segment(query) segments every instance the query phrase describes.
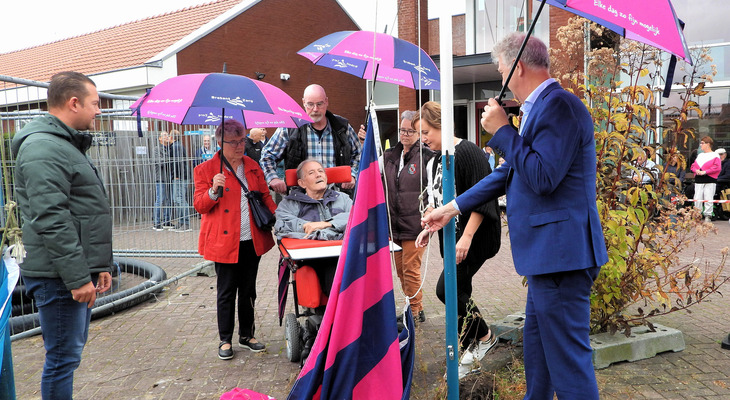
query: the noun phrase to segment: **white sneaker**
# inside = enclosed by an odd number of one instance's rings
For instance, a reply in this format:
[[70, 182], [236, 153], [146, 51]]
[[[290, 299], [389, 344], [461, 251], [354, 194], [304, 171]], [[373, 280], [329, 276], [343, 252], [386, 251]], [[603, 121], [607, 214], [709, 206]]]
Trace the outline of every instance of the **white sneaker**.
[[710, 223], [712, 222], [710, 217], [709, 216], [705, 216], [704, 221], [706, 223]]
[[479, 341], [478, 339], [476, 344], [472, 346], [473, 358], [479, 361], [483, 359], [486, 354], [493, 349], [497, 342], [497, 337], [492, 333], [490, 337], [485, 341]]
[[[474, 364], [474, 355], [472, 351], [471, 347], [465, 350], [459, 362], [458, 369], [458, 379], [461, 380], [467, 375], [473, 372]], [[476, 372], [481, 368], [477, 365]]]

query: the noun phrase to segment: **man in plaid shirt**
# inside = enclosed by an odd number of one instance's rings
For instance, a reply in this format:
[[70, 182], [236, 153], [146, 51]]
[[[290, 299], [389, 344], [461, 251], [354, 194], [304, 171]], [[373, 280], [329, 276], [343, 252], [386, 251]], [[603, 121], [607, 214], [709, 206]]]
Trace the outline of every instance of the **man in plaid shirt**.
[[305, 89], [303, 97], [303, 105], [309, 116], [314, 122], [298, 128], [279, 128], [263, 148], [261, 154], [260, 164], [264, 172], [267, 183], [276, 192], [284, 194], [288, 191], [285, 182], [277, 175], [276, 166], [283, 158], [285, 169], [295, 168], [303, 161], [309, 158], [317, 159], [325, 168], [343, 165], [350, 165], [352, 170], [352, 181], [342, 184], [342, 189], [348, 191], [354, 189], [359, 165], [361, 146], [356, 133], [345, 118], [334, 114], [328, 110], [328, 99], [323, 87], [314, 83]]

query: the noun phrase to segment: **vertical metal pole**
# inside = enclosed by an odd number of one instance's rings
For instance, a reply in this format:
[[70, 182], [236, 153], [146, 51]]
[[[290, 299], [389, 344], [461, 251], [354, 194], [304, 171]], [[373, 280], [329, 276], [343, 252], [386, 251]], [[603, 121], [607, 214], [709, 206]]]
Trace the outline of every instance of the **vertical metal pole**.
[[[442, 143], [443, 197], [444, 204], [455, 198], [454, 169], [453, 77], [452, 22], [451, 1], [440, 2], [441, 8], [439, 16], [441, 68], [440, 74], [441, 80], [441, 109]], [[444, 228], [443, 238], [446, 309], [446, 336], [447, 394], [448, 400], [457, 400], [459, 396], [458, 363], [459, 358], [456, 271], [455, 240], [455, 224], [453, 218]]]

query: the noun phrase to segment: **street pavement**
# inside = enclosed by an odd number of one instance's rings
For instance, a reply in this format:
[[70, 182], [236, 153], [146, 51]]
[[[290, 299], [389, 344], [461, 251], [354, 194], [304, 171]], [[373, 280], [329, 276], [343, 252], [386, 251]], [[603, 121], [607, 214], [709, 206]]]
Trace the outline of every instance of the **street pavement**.
[[[267, 351], [255, 354], [234, 345], [235, 358], [225, 362], [217, 358], [218, 341], [215, 308], [215, 277], [191, 276], [180, 279], [150, 301], [92, 322], [82, 362], [74, 377], [75, 399], [217, 399], [224, 393], [236, 387], [245, 388], [270, 395], [279, 400], [285, 399], [299, 371], [299, 365], [287, 360], [284, 345], [284, 329], [278, 325], [276, 296], [278, 252], [274, 249], [261, 258], [256, 309], [257, 338], [267, 344]], [[662, 353], [650, 359], [616, 364], [596, 372], [602, 397], [607, 399], [730, 399], [730, 350], [721, 349], [720, 343], [730, 332], [730, 296], [715, 295], [686, 311], [679, 311], [652, 320], [683, 332], [686, 345], [685, 351]], [[424, 305], [428, 320], [416, 327], [416, 356], [411, 399], [435, 399], [438, 393], [445, 393], [444, 307], [435, 295], [435, 286], [443, 267], [438, 248], [434, 242], [425, 264]], [[521, 278], [514, 272], [506, 226], [502, 233], [502, 247], [497, 255], [486, 262], [474, 279], [474, 297], [483, 315], [491, 322], [523, 311], [526, 291]], [[40, 382], [44, 353], [41, 335], [14, 341], [12, 347], [17, 396], [21, 400], [40, 399]], [[730, 226], [727, 221], [716, 221], [717, 234], [711, 234], [681, 254], [682, 262], [690, 262], [698, 258], [716, 265], [721, 259], [720, 250], [730, 244]], [[144, 259], [163, 267], [169, 278], [182, 274], [202, 259], [161, 259]], [[488, 358], [503, 360], [518, 356], [520, 349], [503, 342]], [[395, 277], [397, 306], [405, 304]]]

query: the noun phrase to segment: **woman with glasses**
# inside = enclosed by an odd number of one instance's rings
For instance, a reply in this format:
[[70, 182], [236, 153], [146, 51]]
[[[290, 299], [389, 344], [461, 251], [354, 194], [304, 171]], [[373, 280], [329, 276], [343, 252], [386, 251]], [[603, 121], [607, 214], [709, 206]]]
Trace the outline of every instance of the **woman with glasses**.
[[[472, 298], [472, 279], [487, 259], [493, 257], [499, 250], [501, 242], [501, 224], [497, 202], [493, 200], [483, 204], [471, 212], [459, 215], [456, 220], [456, 274], [458, 325], [460, 332], [460, 343], [464, 351], [459, 363], [459, 379], [471, 372], [476, 360], [480, 360], [496, 345], [497, 339], [484, 320]], [[491, 172], [489, 164], [482, 150], [475, 143], [455, 138], [454, 163], [454, 179], [456, 195], [460, 195]], [[442, 151], [441, 108], [439, 103], [429, 101], [423, 105], [412, 125], [420, 132], [421, 140], [434, 151]], [[437, 156], [430, 161], [427, 167], [429, 174], [429, 183], [428, 188], [429, 208], [426, 213], [443, 204], [443, 191], [441, 158]], [[445, 303], [444, 273], [442, 272], [436, 287], [437, 297]], [[417, 245], [424, 246], [429, 240], [429, 232], [425, 229], [417, 239]], [[443, 237], [440, 229], [439, 234], [440, 249], [443, 257]]]
[[704, 201], [713, 201], [717, 182], [717, 178], [721, 171], [721, 162], [718, 154], [712, 150], [713, 138], [706, 136], [700, 140], [700, 151], [695, 160], [691, 166], [691, 170], [694, 174], [695, 184], [695, 190], [694, 194], [695, 206], [703, 213], [705, 222], [711, 222], [713, 211], [713, 203]]
[[[247, 190], [261, 192], [266, 207], [274, 214], [276, 206], [271, 197], [260, 166], [251, 158], [244, 156], [246, 133], [244, 126], [239, 121], [231, 120], [219, 126], [215, 133], [216, 141], [223, 146], [212, 158], [196, 167], [194, 171], [195, 186], [194, 203], [195, 209], [202, 215], [199, 242], [199, 253], [207, 260], [214, 261], [217, 280], [217, 317], [220, 342], [218, 348], [218, 358], [225, 360], [233, 359], [232, 341], [235, 322], [236, 296], [238, 296], [239, 345], [254, 352], [264, 351], [265, 345], [255, 338], [254, 307], [256, 296], [256, 281], [260, 257], [274, 246], [271, 232], [257, 228], [250, 211], [249, 204], [241, 186], [246, 186]], [[221, 162], [224, 166], [221, 173]]]
[[412, 121], [416, 114], [416, 111], [404, 111], [401, 116], [399, 135], [399, 143], [385, 151], [383, 158], [384, 164], [384, 178], [386, 185], [393, 241], [402, 247], [403, 251], [394, 253], [397, 274], [400, 280], [403, 291], [410, 299], [411, 310], [416, 322], [425, 322], [425, 314], [422, 303], [421, 278], [421, 261], [425, 248], [417, 248], [414, 242], [421, 230], [420, 222], [421, 210], [425, 208], [426, 200], [422, 194], [428, 183], [428, 172], [425, 164], [434, 156], [434, 152], [422, 145], [416, 130], [412, 129]]

